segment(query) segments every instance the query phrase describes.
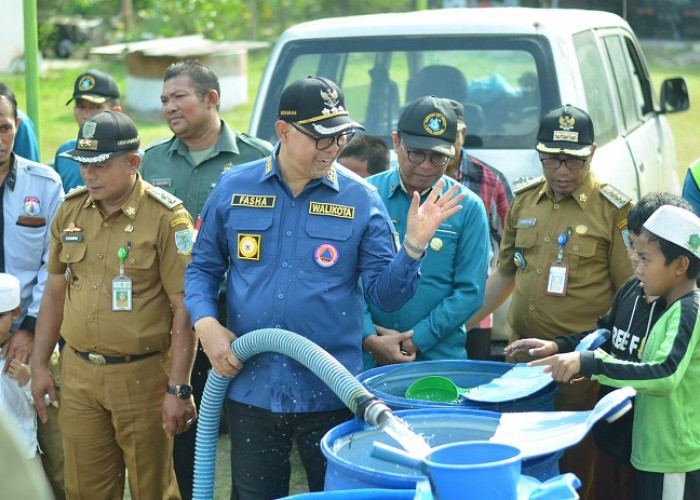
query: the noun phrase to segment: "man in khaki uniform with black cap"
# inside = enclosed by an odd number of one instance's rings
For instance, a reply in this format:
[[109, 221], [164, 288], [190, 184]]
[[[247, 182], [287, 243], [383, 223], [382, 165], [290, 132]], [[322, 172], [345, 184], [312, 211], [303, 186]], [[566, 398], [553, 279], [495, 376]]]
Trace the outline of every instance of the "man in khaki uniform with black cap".
[[45, 394], [57, 406], [54, 382], [46, 366], [59, 334], [65, 339], [61, 368], [62, 389], [59, 416], [64, 438], [66, 491], [68, 498], [122, 499], [126, 466], [132, 496], [136, 498], [180, 498], [173, 470], [172, 455], [173, 434], [184, 432], [197, 416], [188, 385], [196, 341], [183, 302], [183, 279], [192, 245], [192, 220], [177, 198], [143, 181], [138, 174], [140, 141], [134, 123], [122, 113], [107, 110], [86, 121], [80, 129], [76, 148], [63, 154], [79, 162], [85, 186], [67, 195], [52, 224], [49, 274], [40, 309], [32, 358], [32, 391], [40, 418], [46, 420]]
[[[79, 128], [88, 120], [102, 111], [109, 110], [121, 112], [120, 99], [120, 93], [115, 80], [108, 74], [96, 69], [90, 69], [81, 73], [75, 80], [72, 97], [67, 101], [66, 105], [73, 103], [73, 115]], [[56, 152], [53, 166], [60, 176], [66, 193], [76, 187], [83, 185], [78, 162], [61, 154], [76, 147], [76, 139], [72, 138], [61, 145]]]
[[[558, 335], [595, 329], [597, 318], [609, 309], [614, 294], [632, 274], [626, 248], [627, 214], [631, 207], [630, 198], [611, 186], [598, 182], [590, 170], [590, 162], [595, 150], [593, 122], [585, 111], [569, 104], [549, 111], [542, 119], [537, 137], [537, 145], [544, 176], [518, 189], [506, 217], [504, 232], [500, 245], [498, 269], [488, 277], [483, 308], [468, 321], [469, 329], [513, 294], [507, 318], [512, 329], [510, 341], [526, 338], [552, 339]], [[594, 444], [591, 435], [580, 444], [566, 451], [560, 463], [561, 472], [574, 472], [582, 482], [581, 499], [592, 498], [592, 465]], [[598, 388], [596, 383], [587, 382], [580, 384], [560, 384], [555, 403], [555, 410], [588, 410], [595, 404]], [[529, 360], [525, 355], [508, 361], [520, 362]]]

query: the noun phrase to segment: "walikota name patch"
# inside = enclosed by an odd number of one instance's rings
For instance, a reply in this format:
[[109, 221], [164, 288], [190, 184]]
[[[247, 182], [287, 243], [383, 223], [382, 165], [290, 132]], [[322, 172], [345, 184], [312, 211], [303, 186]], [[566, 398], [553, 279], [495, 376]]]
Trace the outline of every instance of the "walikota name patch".
[[352, 207], [341, 205], [326, 203], [315, 202], [311, 201], [309, 207], [309, 214], [314, 215], [329, 216], [350, 219], [354, 219], [354, 207]]

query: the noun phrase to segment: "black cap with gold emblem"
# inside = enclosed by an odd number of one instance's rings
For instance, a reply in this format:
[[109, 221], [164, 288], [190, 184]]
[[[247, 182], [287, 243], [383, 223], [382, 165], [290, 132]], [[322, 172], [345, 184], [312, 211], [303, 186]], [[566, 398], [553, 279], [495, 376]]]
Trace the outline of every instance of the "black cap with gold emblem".
[[457, 115], [447, 99], [434, 96], [424, 96], [408, 104], [400, 116], [397, 129], [404, 143], [409, 148], [434, 151], [452, 157], [455, 153], [454, 143], [456, 139], [457, 129]]
[[74, 99], [83, 99], [93, 103], [100, 104], [104, 103], [108, 99], [119, 99], [120, 95], [117, 84], [111, 76], [99, 70], [91, 69], [80, 74], [75, 81], [73, 95], [66, 105], [70, 104]]
[[567, 104], [551, 110], [542, 118], [537, 136], [538, 143], [536, 149], [540, 152], [554, 154], [562, 154], [579, 157], [587, 157], [592, 153], [594, 141], [594, 129], [590, 116], [582, 109]]
[[99, 113], [84, 123], [80, 130], [75, 148], [60, 154], [61, 157], [69, 158], [81, 163], [103, 163], [122, 153], [130, 151], [137, 151], [140, 145], [140, 141], [136, 127], [129, 117], [119, 112], [109, 110]]
[[288, 122], [293, 122], [302, 126], [312, 134], [318, 137], [329, 137], [336, 136], [354, 129], [364, 130], [363, 126], [351, 119], [345, 105], [343, 92], [334, 82], [322, 77], [308, 76], [290, 83], [283, 91], [279, 103], [279, 119]]

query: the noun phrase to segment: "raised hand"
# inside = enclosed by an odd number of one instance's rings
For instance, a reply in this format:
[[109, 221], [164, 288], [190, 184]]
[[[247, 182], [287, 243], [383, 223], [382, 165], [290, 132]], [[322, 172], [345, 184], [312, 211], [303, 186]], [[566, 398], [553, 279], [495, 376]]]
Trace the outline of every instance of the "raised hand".
[[444, 186], [445, 182], [442, 178], [428, 196], [425, 202], [421, 206], [419, 193], [414, 192], [407, 218], [406, 238], [410, 244], [421, 248], [425, 248], [440, 224], [463, 208], [459, 203], [466, 195], [462, 192], [454, 196], [460, 189], [460, 185], [456, 184], [441, 196], [439, 194]]

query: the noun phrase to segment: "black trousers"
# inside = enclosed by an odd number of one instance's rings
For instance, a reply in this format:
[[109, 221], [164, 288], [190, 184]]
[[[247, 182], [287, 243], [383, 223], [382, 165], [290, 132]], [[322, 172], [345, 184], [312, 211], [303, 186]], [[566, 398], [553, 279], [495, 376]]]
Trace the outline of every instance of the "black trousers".
[[700, 499], [700, 470], [693, 471], [685, 473], [657, 473], [635, 470], [635, 500], [695, 500]]
[[346, 408], [331, 411], [307, 413], [277, 413], [243, 404], [227, 399], [225, 403], [231, 446], [231, 463], [233, 484], [231, 498], [239, 500], [271, 500], [288, 496], [291, 471], [290, 455], [293, 441], [295, 442], [306, 474], [310, 492], [323, 490], [325, 480], [326, 460], [320, 449], [320, 440], [332, 428], [352, 418], [352, 413]]

